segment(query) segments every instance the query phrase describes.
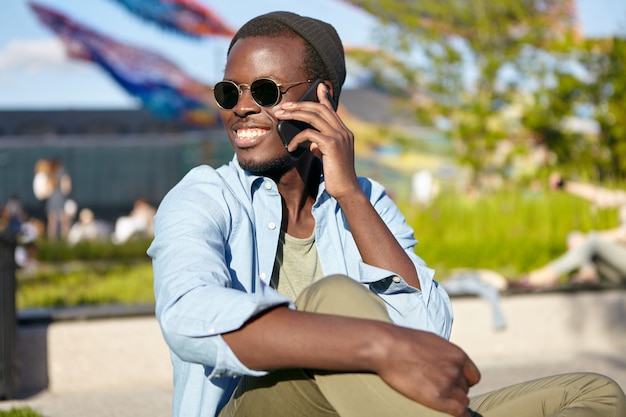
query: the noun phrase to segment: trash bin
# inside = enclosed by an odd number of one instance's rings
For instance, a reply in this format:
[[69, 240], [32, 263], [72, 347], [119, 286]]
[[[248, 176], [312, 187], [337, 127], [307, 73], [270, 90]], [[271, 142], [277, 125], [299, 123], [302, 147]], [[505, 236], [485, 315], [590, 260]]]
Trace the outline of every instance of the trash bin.
[[12, 398], [16, 387], [16, 336], [17, 332], [16, 321], [16, 312], [15, 299], [16, 281], [15, 274], [16, 270], [15, 257], [16, 239], [15, 235], [5, 230], [0, 233], [0, 399], [8, 399]]

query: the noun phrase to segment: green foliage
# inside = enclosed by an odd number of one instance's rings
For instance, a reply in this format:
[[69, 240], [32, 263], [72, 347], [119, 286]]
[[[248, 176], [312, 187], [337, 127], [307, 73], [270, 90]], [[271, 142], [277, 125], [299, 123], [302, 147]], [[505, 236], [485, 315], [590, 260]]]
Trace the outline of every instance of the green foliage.
[[12, 408], [9, 410], [0, 410], [0, 417], [42, 417], [42, 415], [36, 412], [27, 406], [22, 408]]
[[[437, 273], [437, 278], [442, 281], [454, 268], [488, 268], [512, 278], [544, 264], [564, 252], [566, 235], [573, 230], [587, 231], [615, 227], [618, 223], [616, 210], [593, 210], [587, 202], [567, 194], [550, 191], [515, 188], [501, 192], [470, 195], [446, 190], [426, 209], [401, 202], [400, 207], [419, 241], [416, 251]], [[152, 269], [149, 261], [143, 258], [132, 260], [131, 254], [137, 249], [130, 243], [126, 252], [120, 248], [120, 253], [126, 253], [127, 259], [83, 260], [69, 260], [57, 263], [42, 263], [34, 274], [22, 272], [18, 275], [17, 290], [17, 308], [53, 307], [114, 304], [141, 304], [154, 302]], [[63, 247], [64, 257], [71, 258], [69, 248]], [[75, 252], [75, 257], [85, 257], [82, 249]]]
[[[507, 107], [518, 104], [521, 95], [529, 92], [528, 86], [549, 78], [561, 52], [570, 50], [574, 40], [575, 18], [566, 0], [503, 0], [496, 2], [487, 0], [442, 2], [434, 0], [411, 2], [361, 0], [354, 2], [381, 19], [383, 26], [380, 31], [381, 43], [391, 53], [376, 53], [365, 59], [362, 52], [353, 54], [357, 60], [372, 70], [374, 83], [387, 86], [389, 91], [408, 90], [421, 98], [413, 103], [417, 119], [435, 124], [437, 120], [446, 119], [451, 138], [457, 142], [458, 157], [478, 173], [489, 168], [490, 158], [498, 142], [519, 134], [519, 126], [511, 122], [505, 111]], [[553, 59], [547, 71], [538, 71], [536, 58], [547, 50]], [[568, 105], [558, 115], [570, 115], [572, 107]]]
[[133, 240], [122, 245], [117, 245], [107, 241], [103, 242], [81, 242], [75, 245], [71, 245], [66, 242], [53, 242], [43, 239], [37, 242], [37, 260], [44, 262], [58, 262], [74, 260], [113, 260], [118, 261], [142, 259], [148, 259], [146, 251], [150, 244], [150, 240]]
[[428, 209], [406, 206], [402, 207], [407, 216], [407, 220], [413, 227], [419, 244], [415, 250], [429, 265], [437, 270], [440, 280], [450, 269], [471, 267], [492, 269], [510, 277], [516, 277], [548, 262], [565, 251], [565, 240], [568, 233], [574, 230], [586, 231], [614, 227], [618, 224], [616, 210], [591, 210], [587, 202], [565, 194], [526, 190], [511, 190], [477, 196], [468, 196], [450, 192], [443, 193]]
[[136, 264], [98, 263], [93, 262], [85, 263], [70, 262], [61, 264], [57, 266], [48, 266], [40, 268], [36, 274], [18, 277], [16, 301], [18, 309], [45, 307], [60, 307], [90, 305], [123, 304], [143, 304], [155, 302], [152, 287], [153, 281], [151, 263], [145, 262]]
[[74, 245], [70, 245], [64, 242], [50, 242], [45, 239], [37, 242], [37, 267], [34, 271], [28, 270], [18, 272], [16, 303], [19, 308], [59, 307], [89, 305], [154, 303], [152, 284], [152, 272], [150, 260], [146, 253], [150, 240], [135, 240], [119, 245], [108, 242], [84, 242]]
[[[498, 172], [503, 176], [508, 175], [509, 161], [498, 157], [502, 142], [523, 144], [529, 149], [541, 145], [551, 152], [546, 162], [568, 166], [583, 176], [599, 181], [624, 179], [626, 171], [626, 39], [617, 37], [605, 39], [581, 39], [575, 20], [575, 11], [570, 0], [504, 0], [448, 1], [426, 0], [415, 2], [360, 0], [354, 2], [381, 20], [377, 36], [382, 51], [351, 51], [350, 57], [369, 70], [372, 84], [406, 99], [405, 107], [414, 109], [415, 119], [421, 123], [443, 127], [454, 142], [458, 160], [472, 169], [474, 183], [479, 184], [483, 173]], [[571, 120], [588, 118], [599, 123], [599, 134], [572, 128]]]
[[35, 274], [18, 275], [16, 301], [17, 309], [49, 307], [61, 307], [91, 305], [122, 304], [145, 304], [154, 302], [154, 298], [152, 286], [153, 281], [151, 264], [146, 261], [139, 263], [95, 262], [91, 261], [87, 263], [73, 261], [54, 265], [42, 265]]
[[624, 76], [626, 69], [626, 39], [614, 37], [609, 39], [597, 40], [588, 40], [582, 48], [580, 61], [588, 73], [592, 75], [592, 80], [584, 84], [583, 95], [593, 111], [592, 117], [598, 122], [600, 129], [599, 138], [588, 145], [591, 151], [593, 165], [596, 169], [597, 178], [625, 178], [626, 171], [626, 80]]

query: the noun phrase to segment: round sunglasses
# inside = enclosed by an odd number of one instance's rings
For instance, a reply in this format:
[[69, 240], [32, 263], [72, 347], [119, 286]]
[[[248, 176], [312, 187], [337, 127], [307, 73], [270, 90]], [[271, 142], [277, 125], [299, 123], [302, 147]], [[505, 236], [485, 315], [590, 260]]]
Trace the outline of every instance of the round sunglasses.
[[[252, 97], [257, 104], [262, 107], [272, 107], [279, 103], [283, 95], [291, 88], [301, 84], [313, 82], [312, 80], [284, 83], [280, 84], [269, 78], [261, 78], [254, 81], [250, 84], [237, 84], [232, 81], [226, 80], [218, 82], [213, 88], [215, 99], [219, 107], [225, 110], [231, 110], [236, 106], [243, 92], [243, 88], [249, 88]], [[281, 87], [289, 86], [282, 91]]]

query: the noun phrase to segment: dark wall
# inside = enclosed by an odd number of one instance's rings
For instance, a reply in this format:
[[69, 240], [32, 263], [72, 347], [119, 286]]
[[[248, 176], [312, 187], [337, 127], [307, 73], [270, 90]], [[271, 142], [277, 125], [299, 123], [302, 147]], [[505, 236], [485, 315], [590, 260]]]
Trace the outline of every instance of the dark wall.
[[46, 137], [38, 136], [0, 137], [0, 202], [4, 203], [13, 195], [18, 195], [29, 213], [38, 217], [43, 216], [43, 205], [34, 196], [32, 186], [35, 165], [38, 159], [58, 157], [62, 159], [73, 184], [71, 198], [76, 201], [79, 209], [86, 207], [92, 209], [98, 218], [112, 219], [129, 212], [136, 198], [143, 198], [156, 206], [168, 190], [191, 168], [201, 164], [220, 165], [232, 159], [232, 149], [222, 129], [198, 133], [115, 135], [86, 135]]
[[[190, 125], [183, 122], [161, 119], [142, 109], [119, 109], [69, 110], [48, 109], [44, 110], [0, 110], [0, 136], [43, 135], [51, 136], [60, 135], [116, 134], [157, 133], [170, 133], [196, 131], [201, 131], [207, 129]], [[216, 125], [212, 128], [220, 127]]]

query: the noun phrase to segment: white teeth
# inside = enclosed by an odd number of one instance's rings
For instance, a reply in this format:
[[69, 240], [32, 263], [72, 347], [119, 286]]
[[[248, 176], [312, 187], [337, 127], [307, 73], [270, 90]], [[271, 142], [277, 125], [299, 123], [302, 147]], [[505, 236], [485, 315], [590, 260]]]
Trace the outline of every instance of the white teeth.
[[242, 139], [253, 139], [266, 133], [268, 131], [264, 129], [254, 128], [252, 129], [240, 129], [236, 132], [238, 137]]

